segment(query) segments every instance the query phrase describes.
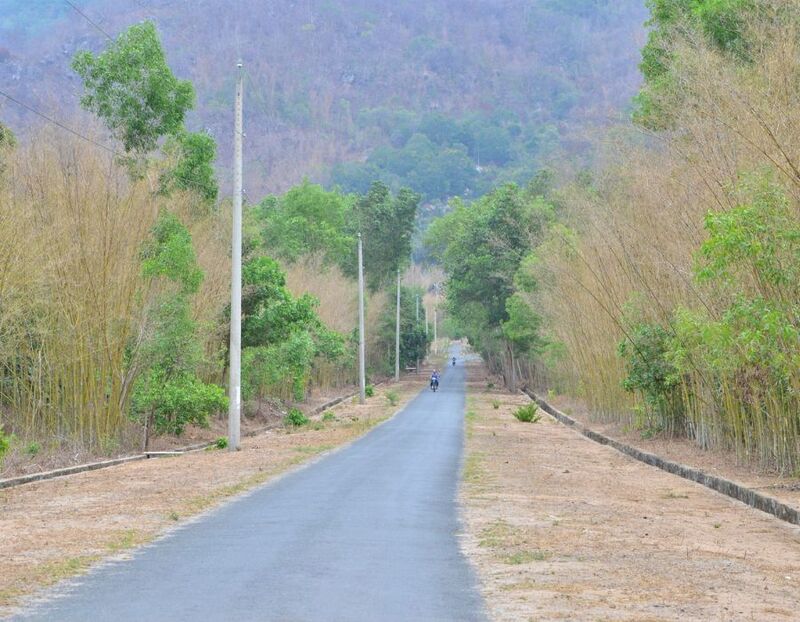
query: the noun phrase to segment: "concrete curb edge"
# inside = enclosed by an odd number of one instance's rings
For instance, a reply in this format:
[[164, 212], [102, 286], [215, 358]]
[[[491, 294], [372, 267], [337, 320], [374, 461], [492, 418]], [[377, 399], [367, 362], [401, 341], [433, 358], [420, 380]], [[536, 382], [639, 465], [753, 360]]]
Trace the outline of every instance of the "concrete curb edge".
[[[0, 479], [0, 490], [27, 484], [110, 467], [130, 462], [152, 458], [149, 451], [144, 453], [107, 460], [56, 469], [5, 479]], [[357, 392], [338, 397], [313, 409], [309, 414], [314, 416], [355, 396]], [[175, 451], [179, 453], [187, 453], [204, 450], [215, 445], [217, 441], [210, 441], [179, 448]], [[252, 437], [263, 433], [273, 428], [262, 428], [245, 433], [244, 437]]]
[[793, 525], [800, 525], [800, 510], [774, 498], [755, 491], [733, 481], [706, 473], [698, 469], [667, 460], [654, 454], [648, 453], [589, 429], [552, 406], [532, 391], [525, 388], [524, 392], [543, 410], [561, 423], [574, 429], [591, 440], [603, 445], [607, 445], [628, 456], [649, 465], [694, 482], [741, 502]]

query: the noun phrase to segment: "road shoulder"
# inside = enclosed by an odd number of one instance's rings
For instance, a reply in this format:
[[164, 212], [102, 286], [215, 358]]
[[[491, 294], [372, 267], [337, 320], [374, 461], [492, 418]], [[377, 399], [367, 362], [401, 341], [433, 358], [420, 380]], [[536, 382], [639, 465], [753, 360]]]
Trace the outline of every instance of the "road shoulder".
[[488, 388], [482, 366], [470, 369], [464, 482], [461, 493], [466, 531], [462, 546], [478, 571], [491, 618], [498, 620], [739, 620], [790, 620], [796, 614], [800, 589], [800, 530], [692, 483], [634, 461], [609, 448], [597, 445], [544, 416], [538, 424], [519, 423], [512, 415], [515, 409], [530, 402], [526, 397], [507, 394]]

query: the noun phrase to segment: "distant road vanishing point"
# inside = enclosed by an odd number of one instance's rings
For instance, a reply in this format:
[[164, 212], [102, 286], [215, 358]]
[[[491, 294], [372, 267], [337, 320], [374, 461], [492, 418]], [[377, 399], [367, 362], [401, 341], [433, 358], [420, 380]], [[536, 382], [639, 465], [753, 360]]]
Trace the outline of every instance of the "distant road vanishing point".
[[135, 554], [131, 559], [102, 566], [50, 599], [17, 615], [19, 620], [97, 621], [278, 621], [282, 622], [331, 621], [481, 621], [486, 619], [475, 577], [458, 547], [457, 491], [462, 454], [465, 370], [461, 365], [447, 369], [437, 394], [425, 389], [397, 416], [348, 447], [234, 501]]

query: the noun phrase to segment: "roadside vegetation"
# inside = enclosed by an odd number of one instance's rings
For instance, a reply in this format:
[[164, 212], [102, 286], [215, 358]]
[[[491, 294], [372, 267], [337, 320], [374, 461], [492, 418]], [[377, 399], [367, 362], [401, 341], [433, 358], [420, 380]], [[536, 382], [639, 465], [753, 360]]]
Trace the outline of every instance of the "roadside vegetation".
[[642, 53], [643, 89], [634, 104], [633, 123], [612, 129], [598, 148], [600, 165], [546, 185], [542, 174], [524, 187], [504, 186], [469, 206], [457, 203], [450, 214], [432, 226], [428, 242], [448, 273], [447, 290], [452, 332], [469, 337], [495, 371], [501, 371], [512, 388], [520, 375], [528, 385], [550, 388], [585, 399], [596, 416], [633, 426], [646, 435], [686, 435], [705, 448], [729, 450], [748, 463], [793, 474], [800, 468], [800, 299], [800, 166], [796, 158], [798, 95], [793, 87], [800, 62], [800, 3], [753, 0], [710, 2], [651, 0], [650, 37]]
[[[225, 413], [229, 331], [230, 217], [228, 202], [221, 203], [214, 169], [216, 145], [210, 134], [188, 132], [183, 121], [196, 102], [193, 85], [171, 73], [154, 23], [146, 21], [124, 31], [100, 53], [77, 52], [71, 66], [83, 82], [82, 106], [95, 117], [85, 137], [72, 136], [54, 128], [41, 129], [32, 140], [19, 142], [5, 126], [0, 126], [0, 462], [6, 452], [56, 452], [69, 448], [77, 453], [109, 454], [148, 446], [153, 435], [181, 435], [188, 425], [207, 426], [212, 417]], [[403, 187], [394, 192], [378, 181], [362, 194], [345, 194], [305, 182], [280, 196], [270, 197], [246, 207], [243, 267], [242, 378], [246, 413], [258, 412], [264, 402], [292, 407], [285, 420], [292, 426], [304, 425], [305, 416], [296, 406], [314, 390], [352, 386], [356, 378], [355, 305], [346, 300], [356, 295], [356, 234], [362, 231], [368, 283], [369, 373], [380, 374], [393, 367], [394, 348], [386, 349], [388, 317], [394, 317], [394, 304], [384, 293], [407, 266], [420, 196]], [[403, 304], [403, 361], [425, 357], [429, 344], [406, 299], [417, 292], [406, 289]], [[312, 274], [337, 287], [322, 309]], [[110, 133], [114, 148], [103, 149]]]

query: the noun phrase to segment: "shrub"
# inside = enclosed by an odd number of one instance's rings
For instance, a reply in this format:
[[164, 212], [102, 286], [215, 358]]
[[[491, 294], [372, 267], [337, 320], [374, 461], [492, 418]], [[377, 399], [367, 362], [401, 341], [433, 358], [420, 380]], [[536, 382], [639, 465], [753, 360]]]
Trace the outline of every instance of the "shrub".
[[399, 401], [399, 394], [395, 391], [391, 390], [386, 392], [385, 396], [391, 406], [396, 406]]
[[629, 331], [627, 339], [618, 345], [618, 352], [625, 362], [627, 375], [621, 384], [625, 390], [632, 393], [640, 393], [643, 397], [649, 419], [642, 427], [646, 432], [651, 433], [666, 430], [671, 432], [682, 431], [685, 425], [683, 403], [679, 388], [680, 380], [679, 374], [670, 359], [671, 342], [670, 335], [664, 327], [654, 324], [638, 324]]
[[307, 425], [309, 422], [309, 420], [303, 412], [297, 408], [291, 408], [288, 413], [284, 418], [284, 424], [288, 426], [297, 427]]
[[1, 462], [5, 454], [8, 450], [10, 446], [11, 442], [11, 437], [4, 434], [0, 428], [0, 460]]
[[212, 384], [205, 384], [192, 374], [186, 374], [167, 379], [156, 369], [138, 382], [133, 396], [132, 413], [143, 418], [150, 417], [156, 433], [168, 433], [180, 435], [189, 423], [207, 427], [209, 416], [213, 413], [227, 410], [228, 401], [222, 388]]
[[375, 392], [373, 385], [366, 385], [365, 390], [365, 396], [368, 397], [373, 397]]
[[41, 449], [40, 443], [34, 441], [28, 444], [25, 451], [28, 455], [33, 456], [37, 455]]
[[224, 449], [228, 447], [228, 441], [227, 437], [223, 436], [216, 438], [215, 444], [214, 446], [218, 449]]
[[532, 423], [536, 423], [541, 420], [541, 416], [538, 412], [538, 408], [534, 403], [521, 407], [514, 412], [514, 417], [521, 422]]
[[335, 421], [337, 419], [336, 418], [335, 414], [331, 411], [325, 411], [327, 412], [323, 413], [322, 418], [321, 418], [323, 422]]
[[494, 409], [499, 409], [500, 405], [501, 405], [499, 400], [493, 400], [492, 405]]

